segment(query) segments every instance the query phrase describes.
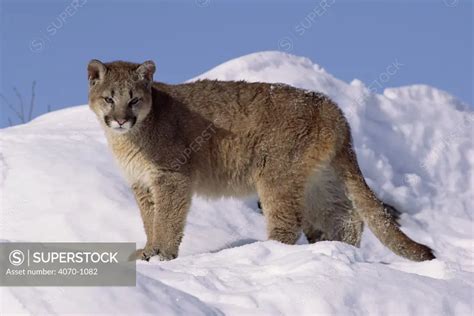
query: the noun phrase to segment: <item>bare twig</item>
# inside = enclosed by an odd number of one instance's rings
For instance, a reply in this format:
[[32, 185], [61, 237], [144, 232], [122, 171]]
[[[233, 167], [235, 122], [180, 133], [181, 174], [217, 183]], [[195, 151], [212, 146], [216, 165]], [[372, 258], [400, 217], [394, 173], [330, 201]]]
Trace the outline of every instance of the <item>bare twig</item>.
[[[36, 81], [32, 81], [31, 96], [30, 103], [28, 109], [25, 108], [25, 106], [22, 95], [16, 87], [13, 87], [13, 90], [19, 102], [17, 105], [13, 105], [3, 94], [0, 94], [0, 97], [8, 108], [16, 115], [20, 123], [25, 123], [31, 120], [32, 118], [36, 97], [35, 91], [36, 85]], [[10, 117], [8, 117], [9, 126], [13, 125]], [[28, 112], [26, 117], [25, 113], [26, 109]]]
[[16, 95], [19, 100], [20, 104], [20, 108], [21, 118], [22, 123], [26, 123], [24, 113], [24, 106], [23, 99], [21, 95], [16, 87], [13, 87], [13, 89]]
[[0, 94], [0, 96], [4, 101], [10, 109], [11, 110], [17, 115], [20, 120], [22, 119], [22, 116], [20, 112], [16, 110], [14, 106], [9, 102], [3, 94]]
[[32, 85], [30, 105], [29, 110], [28, 117], [28, 121], [30, 121], [32, 119], [32, 115], [34, 106], [35, 98], [35, 91], [36, 81], [33, 81]]

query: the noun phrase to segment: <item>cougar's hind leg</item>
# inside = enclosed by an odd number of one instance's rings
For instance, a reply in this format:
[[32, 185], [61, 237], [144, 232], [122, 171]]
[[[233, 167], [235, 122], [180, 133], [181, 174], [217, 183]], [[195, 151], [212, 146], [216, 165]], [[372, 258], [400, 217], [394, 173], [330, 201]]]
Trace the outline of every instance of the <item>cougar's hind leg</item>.
[[301, 232], [304, 202], [301, 186], [296, 187], [290, 183], [283, 184], [263, 179], [257, 183], [257, 190], [262, 203], [263, 211], [267, 221], [267, 230], [268, 238], [288, 244], [294, 244], [297, 240]]
[[309, 242], [314, 242], [324, 240], [341, 241], [359, 247], [363, 229], [363, 223], [360, 217], [352, 208], [352, 204], [345, 194], [344, 187], [331, 167], [329, 165], [313, 175], [307, 189], [306, 196], [305, 220], [303, 225], [305, 233]]

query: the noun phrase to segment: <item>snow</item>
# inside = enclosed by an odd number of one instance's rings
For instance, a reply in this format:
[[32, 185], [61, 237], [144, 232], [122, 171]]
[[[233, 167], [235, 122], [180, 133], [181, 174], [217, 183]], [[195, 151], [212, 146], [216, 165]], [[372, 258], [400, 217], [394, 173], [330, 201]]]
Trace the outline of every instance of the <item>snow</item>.
[[[278, 52], [261, 52], [231, 60], [196, 78], [278, 82], [325, 93], [339, 104], [351, 123], [356, 150], [362, 170], [369, 184], [383, 200], [402, 210], [401, 227], [409, 236], [433, 248], [438, 258], [428, 262], [414, 263], [394, 255], [366, 229], [360, 249], [338, 242], [320, 242], [309, 246], [302, 237], [297, 245], [289, 246], [265, 240], [265, 220], [257, 210], [256, 198], [208, 200], [194, 197], [178, 259], [167, 262], [137, 262], [137, 287], [71, 287], [1, 288], [0, 314], [21, 313], [31, 314], [90, 313], [185, 315], [324, 315], [328, 314], [349, 315], [473, 315], [474, 308], [474, 231], [472, 207], [474, 195], [474, 148], [472, 140], [474, 117], [468, 106], [445, 92], [425, 85], [372, 89], [357, 79], [347, 83], [336, 78], [308, 59]], [[143, 247], [145, 238], [137, 206], [108, 149], [103, 134], [92, 112], [84, 105], [46, 114], [27, 124], [0, 130], [0, 240], [7, 241], [133, 241]]]

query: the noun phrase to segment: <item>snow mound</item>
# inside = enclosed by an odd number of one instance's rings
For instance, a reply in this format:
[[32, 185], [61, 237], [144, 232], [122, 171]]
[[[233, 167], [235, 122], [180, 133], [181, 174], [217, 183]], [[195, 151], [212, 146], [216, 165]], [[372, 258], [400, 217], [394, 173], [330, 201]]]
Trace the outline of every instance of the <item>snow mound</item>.
[[[208, 200], [194, 197], [179, 258], [168, 262], [151, 261], [137, 263], [137, 286], [129, 288], [1, 288], [1, 313], [118, 313], [174, 315], [243, 315], [387, 314], [408, 315], [447, 314], [468, 315], [473, 313], [474, 269], [474, 231], [472, 209], [474, 178], [474, 147], [472, 141], [474, 117], [468, 106], [447, 93], [429, 86], [419, 85], [375, 91], [358, 80], [347, 83], [336, 78], [308, 59], [278, 52], [261, 52], [231, 60], [192, 80], [207, 78], [211, 79], [280, 82], [325, 93], [339, 104], [351, 123], [355, 145], [361, 167], [369, 184], [381, 198], [404, 212], [401, 219], [402, 229], [413, 238], [432, 247], [439, 258], [429, 262], [415, 263], [396, 256], [380, 244], [369, 231], [365, 231], [361, 249], [337, 242], [325, 242], [309, 245], [302, 238], [300, 245], [290, 246], [265, 240], [265, 220], [257, 210], [256, 198]], [[0, 130], [0, 240], [16, 241], [136, 241], [140, 247], [146, 242], [138, 210], [131, 193], [114, 162], [95, 117], [85, 105], [44, 115], [27, 124]]]

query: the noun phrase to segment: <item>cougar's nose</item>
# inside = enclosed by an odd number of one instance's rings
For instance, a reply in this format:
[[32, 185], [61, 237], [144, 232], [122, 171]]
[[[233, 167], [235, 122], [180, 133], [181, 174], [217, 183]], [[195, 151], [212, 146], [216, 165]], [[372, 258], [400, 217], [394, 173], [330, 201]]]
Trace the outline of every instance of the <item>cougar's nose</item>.
[[116, 119], [117, 122], [120, 126], [127, 122], [127, 119]]

